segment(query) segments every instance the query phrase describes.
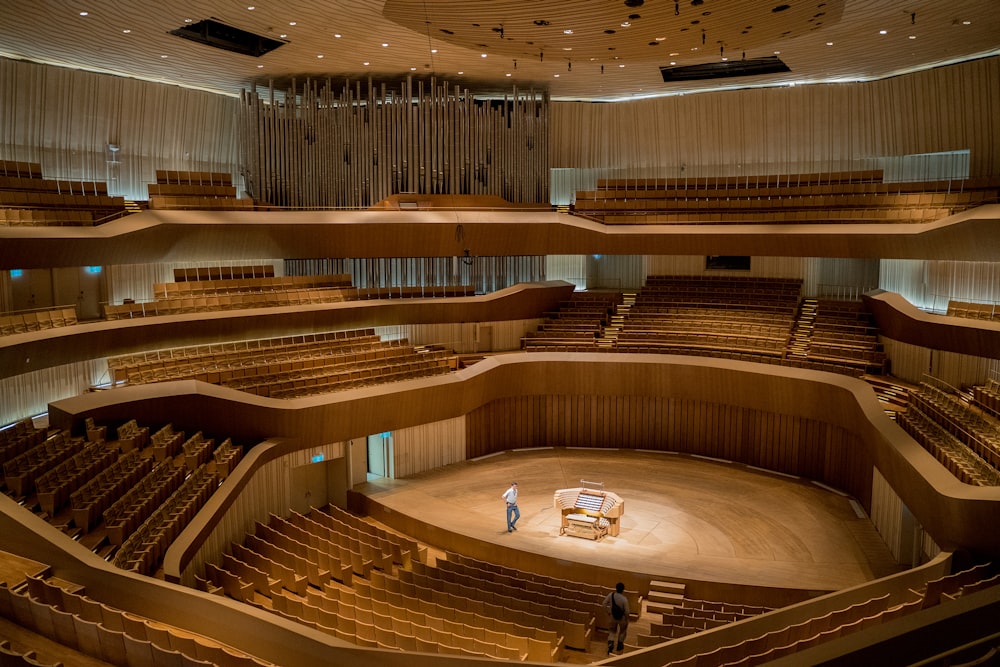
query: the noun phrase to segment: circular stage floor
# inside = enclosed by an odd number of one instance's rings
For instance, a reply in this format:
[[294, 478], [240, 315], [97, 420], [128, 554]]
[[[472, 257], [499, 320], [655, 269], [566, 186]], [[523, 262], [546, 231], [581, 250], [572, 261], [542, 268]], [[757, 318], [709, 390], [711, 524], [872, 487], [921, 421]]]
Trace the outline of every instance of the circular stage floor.
[[[858, 503], [840, 492], [802, 479], [700, 457], [648, 451], [542, 448], [514, 451], [441, 467], [403, 480], [375, 479], [354, 489], [389, 510], [470, 538], [557, 558], [660, 577], [818, 591], [842, 589], [901, 570]], [[599, 482], [625, 500], [620, 535], [597, 541], [560, 535], [560, 511], [553, 506], [554, 490], [581, 486], [581, 480]], [[521, 516], [517, 532], [507, 533], [502, 495], [512, 481], [518, 481]]]

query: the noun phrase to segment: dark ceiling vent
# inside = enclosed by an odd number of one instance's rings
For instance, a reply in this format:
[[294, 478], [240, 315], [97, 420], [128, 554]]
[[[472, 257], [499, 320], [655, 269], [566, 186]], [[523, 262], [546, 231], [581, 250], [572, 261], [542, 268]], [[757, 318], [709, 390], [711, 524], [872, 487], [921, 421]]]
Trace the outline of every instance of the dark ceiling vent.
[[724, 78], [741, 77], [786, 72], [791, 70], [776, 56], [767, 56], [759, 58], [707, 63], [697, 65], [668, 67], [660, 67], [661, 74], [664, 82], [670, 83], [674, 82], [708, 80]]
[[202, 44], [232, 52], [259, 57], [285, 44], [286, 42], [259, 35], [228, 25], [214, 19], [206, 19], [195, 23], [187, 24], [181, 27], [170, 31], [170, 34]]

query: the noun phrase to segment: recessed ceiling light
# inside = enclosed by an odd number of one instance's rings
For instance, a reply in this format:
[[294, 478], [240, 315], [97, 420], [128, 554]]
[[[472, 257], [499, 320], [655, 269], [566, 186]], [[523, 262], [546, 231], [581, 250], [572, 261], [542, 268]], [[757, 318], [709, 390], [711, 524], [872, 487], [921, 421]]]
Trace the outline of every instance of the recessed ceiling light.
[[191, 23], [192, 21], [193, 20], [189, 18], [185, 18], [184, 21], [186, 23]]
[[670, 64], [672, 66], [676, 65], [676, 61], [671, 61]]
[[389, 43], [382, 43], [381, 46], [384, 47], [388, 47], [389, 45]]
[[916, 39], [916, 35], [909, 35], [908, 38], [912, 40], [912, 39]]
[[631, 23], [628, 21], [623, 21], [620, 25], [625, 28], [630, 27]]
[[323, 54], [318, 54], [316, 57], [319, 59], [325, 58]]
[[335, 32], [334, 37], [338, 39], [342, 37], [342, 35], [338, 33], [336, 33]]
[[482, 53], [481, 56], [482, 58], [486, 58], [488, 54], [484, 53]]
[[168, 55], [160, 55], [161, 59], [165, 59], [168, 58]]
[[881, 35], [886, 35], [888, 31], [884, 29], [883, 29], [879, 31], [880, 36]]
[[131, 32], [131, 30], [129, 29], [123, 29], [123, 33], [126, 34], [132, 33]]
[[774, 55], [780, 55], [781, 53], [781, 51], [779, 50], [773, 51]]
[[554, 73], [554, 78], [559, 78], [560, 76], [560, 74], [556, 73], [555, 75]]
[[564, 34], [569, 35], [573, 34], [573, 30], [571, 29], [565, 29], [563, 32]]
[[285, 38], [287, 37], [287, 33], [283, 33], [279, 35], [281, 38]]
[[692, 46], [691, 51], [698, 51], [698, 47], [693, 47]]
[[668, 55], [673, 56], [678, 56], [679, 54], [679, 52], [672, 52]]
[[369, 66], [370, 64], [370, 62], [368, 61], [364, 61], [363, 64], [365, 66]]
[[722, 57], [721, 60], [724, 61], [728, 61], [728, 57]]
[[832, 42], [826, 42], [826, 45], [829, 46], [833, 46], [834, 43]]
[[510, 74], [509, 72], [504, 75], [507, 77], [511, 77], [511, 72]]
[[83, 17], [88, 16], [89, 13], [86, 11], [82, 11], [78, 14]]
[[436, 49], [431, 49], [431, 53], [434, 54], [435, 54], [439, 51]]
[[263, 65], [257, 65], [257, 68], [262, 68], [265, 66]]
[[568, 51], [572, 51], [572, 47], [563, 47], [563, 49], [561, 50]]
[[290, 24], [288, 25], [292, 26], [296, 26], [298, 22], [292, 21], [288, 23]]
[[457, 74], [462, 75], [464, 75], [464, 71], [458, 71]]
[[411, 72], [412, 71], [416, 71], [417, 68], [415, 67], [410, 67]]
[[656, 36], [655, 41], [659, 42], [661, 41], [665, 41], [666, 37], [657, 37]]
[[247, 7], [248, 10], [251, 11], [255, 10], [256, 8], [256, 7], [252, 5]]
[[971, 25], [971, 21], [969, 20], [965, 20], [961, 22], [963, 23], [961, 24], [966, 25]]

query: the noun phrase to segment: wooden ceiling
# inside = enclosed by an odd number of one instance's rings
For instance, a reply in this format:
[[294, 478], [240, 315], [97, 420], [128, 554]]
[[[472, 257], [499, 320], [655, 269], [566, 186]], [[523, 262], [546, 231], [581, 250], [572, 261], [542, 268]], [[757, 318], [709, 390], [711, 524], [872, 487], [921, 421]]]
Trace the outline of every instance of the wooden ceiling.
[[[286, 87], [293, 77], [393, 81], [409, 76], [447, 81], [479, 93], [504, 92], [514, 87], [547, 90], [556, 100], [613, 100], [759, 85], [868, 80], [1000, 53], [1000, 3], [995, 0], [767, 0], [489, 0], [177, 0], [156, 4], [140, 0], [50, 0], [6, 3], [0, 23], [0, 55], [234, 94], [253, 85]], [[224, 51], [178, 38], [168, 31], [209, 18], [285, 43], [260, 58]], [[776, 55], [791, 69], [785, 73], [665, 84], [659, 68], [737, 61]]]

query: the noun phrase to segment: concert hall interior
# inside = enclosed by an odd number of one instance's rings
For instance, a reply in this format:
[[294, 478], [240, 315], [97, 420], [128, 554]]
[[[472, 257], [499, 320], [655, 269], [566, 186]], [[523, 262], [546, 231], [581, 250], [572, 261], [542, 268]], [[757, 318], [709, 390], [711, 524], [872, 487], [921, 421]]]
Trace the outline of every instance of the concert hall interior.
[[[656, 666], [921, 664], [930, 667], [995, 664], [1000, 651], [1000, 32], [996, 0], [880, 1], [567, 0], [562, 2], [419, 0], [104, 2], [60, 0], [4, 7], [0, 39], [0, 664], [96, 666], [424, 666], [516, 662]], [[604, 598], [623, 582], [631, 619], [619, 650]], [[506, 526], [503, 492], [518, 482], [516, 531]]]

